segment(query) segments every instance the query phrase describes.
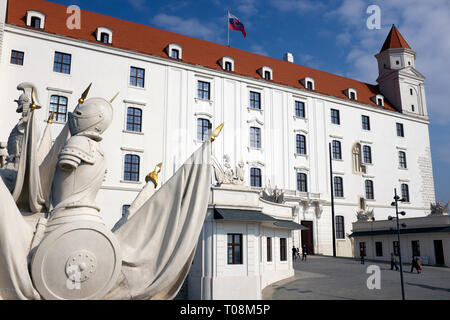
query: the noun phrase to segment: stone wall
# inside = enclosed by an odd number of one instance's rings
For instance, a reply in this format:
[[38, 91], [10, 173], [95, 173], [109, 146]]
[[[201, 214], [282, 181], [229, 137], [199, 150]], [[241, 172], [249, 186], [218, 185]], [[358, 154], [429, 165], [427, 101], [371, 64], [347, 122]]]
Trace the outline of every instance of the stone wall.
[[432, 165], [431, 156], [431, 152], [428, 146], [425, 150], [424, 155], [418, 157], [418, 164], [422, 181], [420, 192], [421, 190], [422, 199], [424, 206], [427, 207], [432, 203], [436, 202], [435, 196], [435, 192], [433, 172]]

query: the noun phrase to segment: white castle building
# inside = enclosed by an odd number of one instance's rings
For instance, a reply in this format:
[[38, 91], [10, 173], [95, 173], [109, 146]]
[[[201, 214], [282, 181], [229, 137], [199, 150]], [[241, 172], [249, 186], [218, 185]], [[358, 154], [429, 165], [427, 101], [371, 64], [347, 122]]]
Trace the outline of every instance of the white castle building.
[[[243, 188], [227, 185], [212, 188], [211, 204], [190, 277], [190, 296], [206, 299], [231, 298], [260, 298], [260, 290], [271, 282], [293, 275], [290, 247], [307, 245], [309, 253], [331, 255], [332, 249], [331, 182], [334, 186], [336, 246], [338, 256], [353, 256], [354, 248], [350, 234], [357, 212], [372, 211], [378, 221], [396, 213], [391, 205], [394, 189], [407, 200], [401, 207], [409, 217], [426, 216], [435, 197], [428, 126], [429, 121], [425, 96], [424, 77], [415, 68], [415, 54], [394, 25], [376, 58], [379, 69], [378, 85], [373, 85], [295, 64], [291, 53], [279, 60], [170, 32], [81, 10], [81, 29], [73, 28], [66, 21], [72, 14], [65, 6], [42, 0], [0, 0], [0, 100], [3, 106], [0, 122], [0, 141], [5, 141], [20, 116], [15, 113], [16, 85], [25, 81], [35, 83], [42, 108], [39, 112], [43, 128], [50, 113], [54, 111], [53, 137], [57, 136], [67, 120], [67, 113], [73, 111], [82, 92], [92, 82], [91, 96], [111, 98], [119, 91], [112, 125], [104, 135], [103, 145], [109, 169], [97, 200], [106, 223], [112, 228], [145, 184], [145, 177], [158, 163], [164, 162], [159, 181], [166, 182], [208, 135], [210, 129], [225, 123], [223, 132], [212, 147], [219, 170], [225, 155], [229, 157], [232, 168], [243, 162]], [[277, 221], [263, 222], [249, 211], [263, 213], [273, 218], [307, 226], [308, 230], [292, 231], [298, 226], [277, 227]], [[275, 203], [260, 199], [258, 191], [270, 185], [284, 192]], [[329, 143], [332, 147], [332, 182], [330, 178]], [[246, 219], [235, 215], [244, 210]]]

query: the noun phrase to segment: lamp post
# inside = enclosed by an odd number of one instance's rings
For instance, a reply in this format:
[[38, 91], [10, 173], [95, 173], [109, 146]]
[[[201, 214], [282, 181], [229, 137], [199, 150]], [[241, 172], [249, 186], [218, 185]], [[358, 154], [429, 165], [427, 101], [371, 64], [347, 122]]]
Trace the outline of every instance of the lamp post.
[[[391, 203], [391, 206], [395, 206], [396, 210], [396, 222], [397, 228], [398, 248], [399, 257], [400, 269], [401, 286], [402, 292], [402, 300], [405, 300], [404, 283], [403, 277], [402, 258], [401, 252], [400, 237], [400, 235], [399, 214], [403, 216], [407, 214], [403, 211], [399, 212], [398, 209], [398, 201], [403, 202], [407, 201], [404, 198], [400, 199], [400, 198], [397, 194], [396, 187], [394, 190], [395, 197], [394, 195], [394, 202]], [[389, 220], [393, 220], [393, 217], [389, 216]]]
[[332, 231], [333, 251], [333, 257], [336, 257], [336, 243], [335, 222], [334, 198], [333, 181], [333, 172], [332, 151], [332, 147], [330, 142], [329, 145], [329, 152], [330, 172], [330, 179], [331, 197], [331, 201], [332, 221]]

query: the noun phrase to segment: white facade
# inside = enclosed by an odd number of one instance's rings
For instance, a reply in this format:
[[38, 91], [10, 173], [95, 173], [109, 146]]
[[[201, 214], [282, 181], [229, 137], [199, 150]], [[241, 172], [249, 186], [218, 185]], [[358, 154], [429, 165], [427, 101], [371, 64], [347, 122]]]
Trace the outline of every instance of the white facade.
[[[400, 245], [400, 249], [403, 263], [410, 263], [414, 254], [413, 247], [413, 241], [417, 245], [418, 251], [422, 264], [429, 265], [450, 265], [450, 216], [447, 214], [435, 216], [431, 215], [426, 217], [414, 218], [402, 218], [399, 220], [401, 232]], [[366, 257], [367, 259], [383, 261], [390, 261], [391, 253], [394, 252], [394, 242], [398, 242], [396, 220], [392, 220], [357, 222], [353, 224], [353, 236], [355, 239], [355, 257], [360, 257], [360, 243], [365, 243]], [[378, 253], [376, 247], [378, 244]]]
[[[69, 113], [75, 108], [78, 99], [89, 83], [93, 83], [90, 95], [111, 99], [118, 90], [120, 94], [114, 103], [114, 121], [104, 136], [103, 145], [108, 163], [108, 172], [97, 200], [106, 223], [112, 227], [122, 214], [122, 206], [131, 203], [144, 184], [145, 176], [161, 161], [164, 165], [159, 179], [163, 184], [200, 144], [197, 138], [197, 119], [208, 119], [214, 128], [225, 122], [224, 131], [213, 145], [213, 153], [217, 159], [222, 159], [225, 154], [230, 155], [233, 165], [244, 160], [246, 176], [245, 185], [250, 185], [250, 168], [261, 168], [263, 187], [270, 179], [270, 184], [284, 190], [287, 203], [296, 207], [293, 216], [296, 222], [312, 221], [314, 253], [332, 254], [332, 232], [328, 144], [334, 140], [341, 141], [342, 160], [333, 160], [333, 175], [343, 179], [343, 197], [335, 198], [335, 214], [344, 217], [345, 238], [337, 240], [337, 254], [341, 256], [353, 256], [353, 244], [348, 235], [355, 220], [361, 197], [365, 197], [365, 180], [373, 180], [374, 200], [366, 199], [367, 207], [374, 209], [376, 220], [385, 219], [394, 212], [391, 206], [394, 188], [400, 192], [401, 184], [408, 184], [410, 201], [402, 205], [409, 217], [422, 216], [429, 211], [429, 205], [435, 198], [425, 98], [422, 79], [418, 86], [421, 99], [417, 100], [419, 113], [391, 111], [356, 101], [342, 99], [308, 90], [303, 90], [273, 82], [191, 64], [178, 60], [159, 57], [53, 34], [9, 24], [2, 26], [3, 18], [0, 22], [0, 100], [4, 105], [0, 125], [0, 140], [5, 141], [19, 117], [15, 112], [14, 100], [18, 97], [17, 84], [27, 81], [37, 85], [39, 97], [43, 108], [37, 113], [44, 129], [49, 112], [51, 95], [67, 97]], [[358, 143], [362, 146], [370, 146], [372, 151], [372, 164], [366, 164], [366, 173], [354, 173], [352, 149]], [[137, 182], [124, 181], [124, 158], [126, 154], [138, 155], [140, 159], [140, 176]], [[127, 107], [142, 109], [142, 129], [139, 133], [127, 131]], [[55, 52], [71, 54], [71, 74], [64, 74], [53, 71]], [[145, 69], [144, 88], [130, 85], [130, 67]], [[250, 148], [250, 127], [261, 128], [261, 148]], [[197, 93], [198, 81], [208, 82], [210, 86], [210, 99], [199, 99]], [[262, 110], [250, 109], [250, 91], [260, 93]], [[296, 134], [306, 136], [306, 155], [296, 153]], [[307, 174], [307, 192], [297, 192], [297, 172]], [[248, 238], [267, 232], [249, 224], [229, 225], [229, 228], [254, 228]], [[12, 64], [10, 59], [12, 50], [24, 52], [23, 65]], [[410, 87], [381, 86], [381, 94], [390, 98], [389, 90], [407, 91]], [[304, 119], [295, 115], [295, 101], [304, 102], [306, 110]], [[407, 169], [399, 167], [398, 151], [406, 152]], [[331, 123], [331, 109], [340, 110], [340, 124]], [[370, 117], [370, 130], [363, 130], [361, 120], [362, 115]], [[301, 233], [296, 230], [293, 234], [293, 245], [301, 247]], [[271, 71], [271, 79], [277, 79], [277, 70], [261, 64], [261, 71]], [[207, 221], [203, 235], [205, 241], [213, 241], [209, 235], [210, 222]], [[57, 135], [65, 123], [54, 123], [53, 138]], [[405, 137], [397, 136], [396, 123], [402, 123]], [[312, 78], [313, 88], [319, 86], [320, 79]], [[233, 63], [233, 71], [239, 62], [237, 58], [229, 57]], [[0, 1], [1, 16], [5, 13], [4, 1]], [[114, 40], [121, 31], [114, 30]], [[263, 280], [261, 286], [272, 280]], [[184, 56], [188, 48], [182, 47]]]

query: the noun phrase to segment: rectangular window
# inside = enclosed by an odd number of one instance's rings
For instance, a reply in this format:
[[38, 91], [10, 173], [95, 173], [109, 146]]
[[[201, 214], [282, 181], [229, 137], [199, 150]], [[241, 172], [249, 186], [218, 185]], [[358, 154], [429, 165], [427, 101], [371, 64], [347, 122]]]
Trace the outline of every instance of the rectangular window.
[[136, 87], [144, 88], [145, 84], [145, 69], [133, 67], [131, 67], [130, 72], [130, 85]]
[[261, 129], [256, 127], [251, 127], [250, 130], [250, 147], [253, 148], [257, 149], [261, 149]]
[[406, 157], [406, 153], [402, 151], [399, 151], [399, 164], [400, 168], [405, 168], [406, 170], [407, 166]]
[[179, 59], [179, 50], [175, 49], [172, 49], [171, 54], [171, 58], [175, 59]]
[[232, 63], [230, 62], [225, 62], [225, 70], [228, 71], [232, 71]]
[[127, 107], [127, 121], [126, 130], [128, 131], [137, 132], [141, 132], [142, 130], [142, 110], [138, 108], [129, 107], [128, 109]]
[[399, 242], [397, 241], [393, 241], [393, 251], [394, 255], [399, 256]]
[[344, 197], [343, 188], [343, 179], [340, 177], [335, 177], [334, 180], [334, 191], [335, 197], [340, 197], [340, 198]]
[[228, 264], [242, 264], [242, 241], [243, 235], [241, 234], [229, 234], [227, 235], [228, 241], [227, 247], [228, 249]]
[[331, 109], [331, 120], [332, 124], [336, 124], [339, 125], [340, 123], [340, 111], [335, 109]]
[[409, 188], [408, 184], [402, 184], [401, 187], [402, 198], [403, 198], [405, 202], [410, 202], [409, 193]]
[[210, 83], [208, 82], [202, 81], [198, 81], [198, 89], [197, 98], [200, 99], [206, 100], [210, 100]]
[[54, 67], [53, 71], [59, 73], [70, 74], [71, 70], [71, 55], [69, 54], [59, 52], [55, 52], [54, 61]]
[[396, 123], [397, 132], [397, 136], [402, 137], [404, 137], [404, 129], [403, 124], [399, 123]]
[[303, 118], [305, 118], [305, 106], [304, 102], [296, 101], [295, 102], [295, 113], [296, 117]]
[[363, 162], [367, 164], [371, 164], [372, 163], [372, 159], [371, 148], [370, 146], [363, 146]]
[[332, 143], [332, 151], [333, 159], [337, 159], [340, 160], [342, 159], [341, 142], [336, 140], [333, 140]]
[[370, 130], [370, 118], [368, 116], [362, 115], [362, 128], [365, 130]]
[[267, 237], [266, 241], [267, 243], [267, 262], [272, 262], [272, 239], [271, 237]]
[[250, 108], [256, 109], [260, 110], [261, 108], [261, 94], [257, 92], [250, 91]]
[[336, 221], [336, 238], [339, 239], [345, 239], [345, 234], [344, 217], [342, 216], [337, 216], [335, 217]]
[[287, 239], [285, 238], [280, 238], [280, 261], [287, 261]]
[[411, 242], [412, 246], [412, 252], [413, 256], [421, 257], [420, 256], [420, 248], [419, 241], [417, 240], [415, 240]]
[[305, 155], [307, 154], [306, 143], [306, 137], [303, 135], [298, 135], [300, 134], [296, 135], [296, 153], [299, 154]]
[[124, 175], [124, 180], [127, 181], [132, 181], [137, 182], [139, 181], [140, 169], [140, 157], [136, 155], [128, 154], [126, 156], [125, 154]]
[[68, 99], [67, 98], [62, 96], [52, 95], [50, 98], [50, 102], [49, 115], [49, 117], [53, 111], [54, 113], [54, 121], [59, 122], [66, 122], [67, 114]]
[[22, 66], [24, 62], [24, 52], [16, 51], [17, 50], [12, 50], [11, 54], [11, 58], [10, 63], [13, 64], [20, 65]]
[[374, 194], [373, 181], [371, 180], [366, 180], [365, 183], [365, 187], [366, 199], [374, 200]]
[[201, 141], [205, 141], [209, 138], [212, 126], [210, 121], [206, 119], [202, 119], [201, 118], [197, 119], [197, 140]]
[[379, 257], [383, 256], [382, 242], [375, 242], [375, 246], [376, 256]]
[[250, 171], [250, 181], [251, 187], [259, 187], [259, 189], [262, 185], [262, 180], [261, 169], [257, 168], [251, 168]]
[[297, 173], [297, 190], [300, 192], [306, 192], [308, 191], [307, 184], [307, 175], [304, 173]]

